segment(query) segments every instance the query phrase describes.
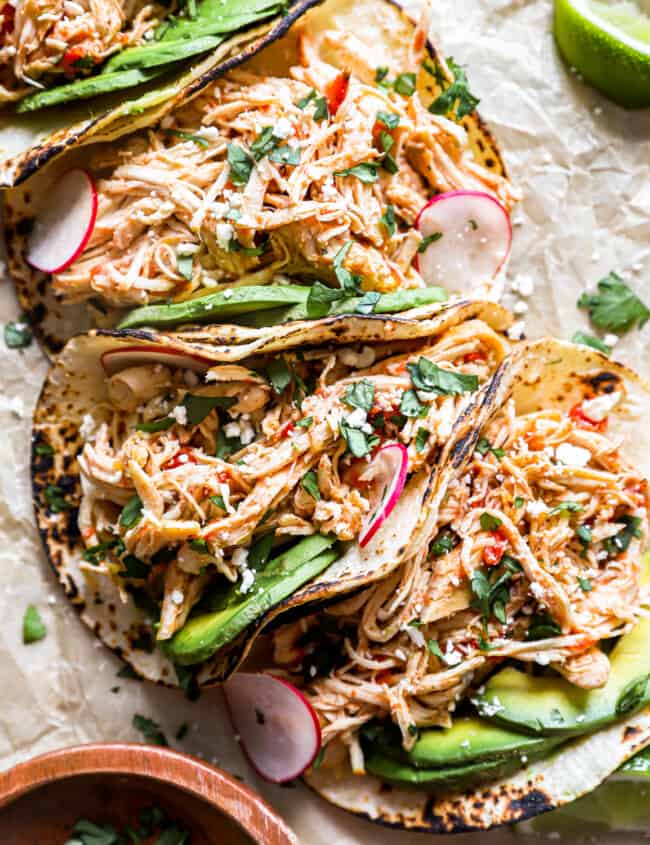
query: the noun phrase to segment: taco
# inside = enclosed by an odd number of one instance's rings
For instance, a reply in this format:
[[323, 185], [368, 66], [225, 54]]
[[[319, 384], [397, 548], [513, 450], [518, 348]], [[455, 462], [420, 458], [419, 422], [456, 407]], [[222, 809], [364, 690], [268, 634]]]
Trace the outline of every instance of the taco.
[[[373, 312], [379, 296], [427, 287], [439, 300], [447, 295], [440, 288], [495, 298], [510, 245], [509, 211], [518, 195], [508, 181], [496, 145], [478, 117], [463, 68], [442, 59], [426, 39], [424, 30], [392, 2], [329, 0], [305, 14], [287, 34], [245, 64], [204, 85], [158, 111], [153, 121], [147, 111], [129, 130], [149, 127], [119, 140], [86, 148], [7, 196], [8, 259], [25, 313], [44, 329], [51, 348], [70, 335], [61, 321], [69, 303], [90, 303], [95, 324], [113, 326], [119, 317], [111, 309], [150, 307], [124, 326], [157, 324], [156, 305], [189, 303], [205, 295], [246, 288], [242, 295], [255, 300], [261, 286], [286, 288], [284, 306], [299, 306], [300, 316], [321, 317], [333, 310]], [[79, 202], [61, 199], [71, 179], [77, 179]], [[50, 211], [51, 239], [36, 198], [40, 193]], [[43, 241], [47, 252], [55, 245], [56, 258], [43, 259]], [[61, 206], [70, 208], [73, 219], [61, 217]], [[61, 251], [58, 226], [67, 240]], [[264, 323], [263, 309], [250, 308]]]
[[0, 128], [0, 141], [3, 149], [0, 183], [3, 187], [20, 183], [62, 152], [80, 144], [109, 139], [150, 123], [177, 101], [208, 85], [224, 65], [232, 66], [282, 35], [295, 19], [318, 0], [299, 0], [289, 5], [272, 0], [204, 0], [180, 5], [104, 0], [100, 3], [31, 1], [5, 5], [2, 10], [2, 45], [0, 49], [0, 103], [19, 102], [7, 109]]
[[641, 432], [650, 411], [650, 386], [624, 367], [587, 348], [545, 339], [517, 347], [496, 371], [467, 420], [471, 433], [450, 449], [437, 474], [443, 479], [438, 508], [420, 521], [408, 542], [419, 551], [363, 590], [279, 627], [274, 633], [274, 664], [299, 686], [319, 718], [324, 746], [322, 761], [305, 776], [308, 784], [333, 804], [384, 823], [441, 833], [483, 829], [524, 819], [567, 802], [592, 789], [638, 750], [650, 743], [650, 665], [646, 645], [650, 630], [646, 609], [650, 584], [650, 558], [641, 564], [648, 537], [650, 463]]
[[466, 419], [489, 378], [509, 351], [509, 343], [498, 330], [507, 325], [507, 313], [496, 305], [452, 305], [423, 323], [412, 318], [355, 317], [356, 341], [352, 329], [330, 333], [332, 317], [309, 325], [312, 334], [286, 338], [282, 347], [250, 349], [178, 342], [174, 335], [98, 331], [72, 339], [54, 364], [34, 415], [33, 486], [37, 519], [50, 561], [72, 602], [95, 633], [146, 678], [171, 683], [192, 675], [200, 684], [222, 679], [238, 665], [260, 630], [281, 612], [358, 588], [386, 574], [414, 551], [410, 540], [420, 521], [437, 509], [444, 474], [436, 472], [443, 454], [468, 433]]

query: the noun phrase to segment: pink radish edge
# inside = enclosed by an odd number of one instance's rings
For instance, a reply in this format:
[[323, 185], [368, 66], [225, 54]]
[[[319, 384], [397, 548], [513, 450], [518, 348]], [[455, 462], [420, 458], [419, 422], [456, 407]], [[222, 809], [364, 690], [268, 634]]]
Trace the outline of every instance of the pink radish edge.
[[[87, 180], [91, 196], [91, 207], [90, 216], [86, 230], [78, 246], [71, 256], [60, 265], [54, 268], [44, 268], [31, 263], [26, 255], [26, 260], [27, 264], [40, 272], [48, 273], [50, 275], [62, 272], [74, 263], [84, 250], [94, 230], [97, 217], [98, 205], [98, 196], [94, 181], [90, 173], [82, 168], [73, 168], [74, 171], [78, 170], [82, 172]], [[67, 171], [60, 178], [57, 183], [62, 181], [71, 171]]]
[[[245, 757], [253, 769], [263, 780], [273, 783], [283, 783], [291, 781], [298, 777], [312, 765], [322, 748], [322, 733], [320, 723], [313, 707], [302, 691], [289, 682], [270, 673], [255, 673], [266, 677], [280, 683], [298, 697], [311, 717], [313, 724], [316, 740], [314, 752], [308, 762], [303, 768], [287, 777], [279, 779], [270, 777], [259, 769], [252, 757], [251, 753], [246, 746], [245, 742], [240, 735], [239, 744]], [[227, 686], [226, 680], [224, 695], [226, 706], [233, 730], [238, 731], [231, 707], [230, 699], [226, 690]]]
[[[108, 350], [101, 355], [101, 363], [106, 373], [110, 376], [122, 369], [140, 363], [156, 363], [149, 360], [141, 361], [142, 357], [148, 358], [149, 355], [168, 356], [176, 359], [176, 366], [183, 367], [183, 360], [188, 362], [186, 368], [190, 368], [200, 364], [202, 370], [209, 368], [214, 362], [199, 355], [171, 350], [163, 346], [152, 345], [132, 346]], [[118, 362], [117, 366], [113, 367], [110, 361], [110, 357], [125, 358], [123, 365]]]
[[399, 470], [394, 488], [388, 501], [383, 507], [380, 514], [377, 515], [363, 536], [359, 536], [359, 545], [362, 549], [367, 545], [393, 510], [403, 490], [405, 484], [408, 468], [408, 453], [406, 448], [402, 443], [395, 442], [383, 446], [375, 453], [378, 455], [383, 451], [390, 449], [398, 449], [400, 452], [400, 465]]
[[[507, 220], [508, 226], [508, 249], [500, 264], [497, 268], [494, 275], [498, 274], [506, 262], [509, 255], [512, 243], [512, 224], [510, 215], [501, 202], [494, 196], [486, 192], [471, 190], [456, 190], [436, 195], [428, 200], [419, 212], [416, 218], [414, 226], [419, 230], [420, 226], [420, 220], [425, 211], [432, 205], [441, 201], [457, 196], [473, 196], [488, 199], [498, 206]], [[420, 256], [416, 253], [415, 262], [416, 269], [420, 271]]]

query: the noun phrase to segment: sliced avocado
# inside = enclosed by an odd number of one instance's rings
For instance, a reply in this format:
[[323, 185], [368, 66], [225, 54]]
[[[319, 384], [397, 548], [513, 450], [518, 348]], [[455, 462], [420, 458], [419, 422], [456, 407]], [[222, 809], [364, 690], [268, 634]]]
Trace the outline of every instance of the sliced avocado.
[[253, 311], [269, 309], [305, 302], [309, 293], [309, 288], [297, 285], [274, 285], [272, 286], [244, 286], [207, 294], [202, 297], [169, 304], [145, 306], [130, 312], [118, 325], [119, 329], [132, 328], [142, 326], [173, 326], [178, 324], [210, 321], [219, 322], [221, 317], [230, 317]]
[[113, 56], [104, 67], [103, 74], [132, 69], [142, 69], [162, 66], [210, 51], [216, 47], [224, 40], [224, 36], [207, 34], [200, 37], [175, 41], [167, 41], [151, 42], [127, 49]]
[[570, 736], [587, 733], [623, 717], [650, 701], [650, 651], [647, 646], [650, 636], [650, 619], [642, 619], [629, 634], [622, 637], [609, 656], [611, 666], [609, 680], [602, 689], [584, 690], [557, 676], [535, 677], [511, 667], [501, 670], [488, 681], [483, 692], [473, 699], [480, 716], [519, 731], [533, 734]]
[[[190, 322], [220, 322], [223, 317], [233, 318], [233, 322], [251, 327], [262, 328], [293, 321], [309, 319], [306, 305], [310, 290], [309, 286], [297, 285], [272, 285], [268, 286], [242, 286], [167, 305], [154, 305], [137, 308], [124, 317], [117, 328], [133, 328], [143, 326], [155, 326], [168, 327]], [[374, 309], [375, 314], [396, 313], [425, 305], [446, 301], [447, 295], [443, 288], [429, 287], [396, 292], [381, 295]], [[360, 302], [359, 297], [336, 303], [331, 315], [354, 314], [355, 303]]]
[[559, 744], [558, 739], [547, 739], [545, 743], [539, 745], [535, 751], [528, 751], [524, 754], [514, 754], [508, 757], [450, 766], [444, 766], [427, 768], [417, 767], [389, 756], [379, 749], [374, 749], [365, 755], [365, 765], [368, 772], [384, 781], [412, 786], [434, 789], [465, 788], [471, 785], [508, 776], [532, 762], [545, 756], [555, 746]]
[[365, 747], [377, 750], [384, 755], [416, 768], [462, 767], [471, 764], [506, 759], [514, 756], [526, 758], [540, 751], [544, 751], [558, 743], [546, 737], [535, 737], [505, 729], [478, 718], [465, 716], [456, 718], [450, 728], [433, 728], [421, 729], [414, 747], [408, 752], [403, 749], [399, 732], [394, 725], [371, 723], [362, 730], [362, 740]]
[[212, 0], [205, 0], [198, 4], [195, 16], [179, 18], [170, 23], [164, 23], [157, 29], [156, 38], [161, 41], [176, 41], [182, 39], [193, 39], [208, 35], [221, 35], [233, 32], [285, 10], [287, 4], [281, 0]]
[[635, 781], [640, 780], [647, 781], [650, 786], [650, 748], [645, 748], [627, 761], [621, 766], [613, 777], [617, 780], [630, 780]]
[[306, 538], [274, 558], [257, 574], [250, 590], [243, 596], [237, 586], [232, 585], [218, 604], [223, 608], [214, 612], [192, 617], [174, 637], [162, 645], [163, 649], [173, 662], [184, 666], [199, 663], [209, 658], [225, 645], [230, 642], [261, 615], [324, 570], [339, 557], [339, 551], [332, 549], [337, 539], [317, 534]]
[[16, 105], [16, 111], [20, 113], [34, 111], [44, 108], [65, 103], [76, 100], [86, 99], [137, 86], [149, 81], [167, 71], [167, 67], [148, 70], [134, 69], [111, 73], [102, 73], [50, 89], [26, 96]]

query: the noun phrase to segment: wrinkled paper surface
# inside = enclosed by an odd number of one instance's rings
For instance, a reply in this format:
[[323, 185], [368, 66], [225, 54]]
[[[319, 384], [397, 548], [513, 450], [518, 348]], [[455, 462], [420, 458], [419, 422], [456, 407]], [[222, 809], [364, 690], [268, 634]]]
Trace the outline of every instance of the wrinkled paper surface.
[[[515, 216], [515, 237], [510, 279], [524, 273], [536, 281], [526, 320], [530, 336], [550, 333], [569, 339], [577, 328], [588, 328], [586, 316], [575, 307], [579, 294], [614, 268], [650, 302], [650, 112], [626, 113], [584, 86], [558, 59], [550, 31], [552, 10], [549, 0], [439, 0], [433, 11], [433, 38], [447, 56], [467, 65], [473, 89], [481, 96], [480, 110], [500, 141], [513, 180], [522, 187], [525, 197]], [[135, 712], [159, 721], [173, 745], [241, 775], [283, 814], [305, 845], [415, 845], [425, 838], [378, 827], [328, 806], [303, 787], [272, 787], [257, 780], [241, 756], [224, 714], [220, 691], [209, 690], [193, 705], [178, 692], [115, 677], [121, 663], [89, 634], [67, 603], [45, 561], [33, 519], [28, 465], [30, 417], [47, 366], [35, 343], [24, 351], [4, 350], [0, 379], [0, 765], [4, 769], [23, 759], [59, 747], [91, 741], [140, 739], [130, 724]], [[650, 323], [642, 331], [634, 330], [616, 347], [615, 356], [650, 376]], [[21, 617], [28, 603], [37, 604], [49, 631], [46, 640], [26, 647], [21, 640]], [[2, 323], [19, 316], [10, 281], [0, 285], [0, 316]], [[470, 839], [489, 844], [515, 840], [515, 831], [503, 830]], [[191, 729], [183, 742], [174, 742], [175, 731], [186, 721]], [[463, 836], [452, 839], [458, 845], [471, 840]]]

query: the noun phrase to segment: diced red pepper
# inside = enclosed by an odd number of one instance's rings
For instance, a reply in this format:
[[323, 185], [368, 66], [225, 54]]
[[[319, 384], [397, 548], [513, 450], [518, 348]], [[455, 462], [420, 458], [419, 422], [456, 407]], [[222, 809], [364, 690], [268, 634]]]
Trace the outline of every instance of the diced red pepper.
[[166, 463], [163, 468], [166, 469], [173, 469], [188, 463], [195, 463], [197, 462], [193, 452], [190, 448], [183, 447], [173, 456]]
[[287, 421], [278, 431], [278, 438], [281, 439], [289, 437], [294, 432], [295, 428], [295, 423], [291, 421]]
[[392, 684], [393, 678], [392, 673], [390, 669], [386, 669], [378, 672], [375, 677], [375, 682], [380, 684], [384, 684], [388, 685]]
[[599, 432], [604, 432], [607, 428], [608, 419], [606, 418], [601, 421], [595, 421], [589, 418], [584, 411], [581, 402], [572, 407], [569, 413], [570, 418], [581, 428]]
[[63, 68], [67, 75], [72, 75], [77, 71], [76, 64], [78, 61], [84, 58], [86, 54], [83, 48], [79, 47], [72, 47], [65, 52], [62, 61]]
[[485, 547], [482, 554], [484, 563], [490, 567], [498, 565], [502, 559], [509, 541], [498, 531], [491, 532], [492, 540], [491, 544]]
[[10, 34], [14, 31], [15, 15], [15, 7], [9, 3], [5, 3], [1, 8], [0, 13], [2, 16], [2, 22], [0, 28], [1, 35]]
[[325, 93], [329, 112], [331, 116], [335, 116], [346, 96], [348, 91], [350, 72], [342, 72], [331, 82], [327, 85]]
[[476, 350], [465, 355], [463, 359], [464, 363], [470, 363], [474, 362], [487, 363], [487, 357], [486, 353], [482, 351]]

